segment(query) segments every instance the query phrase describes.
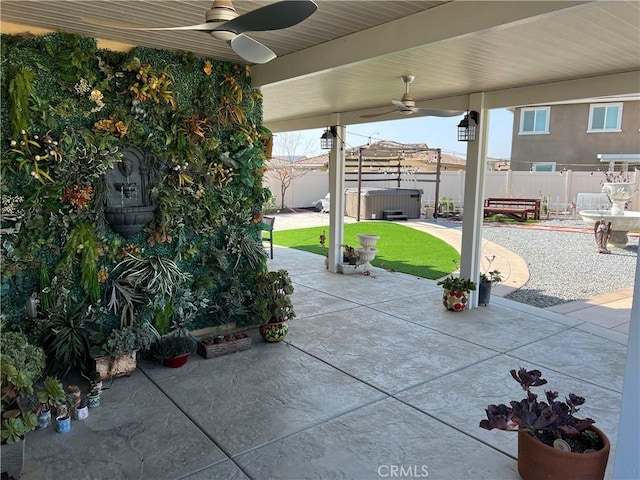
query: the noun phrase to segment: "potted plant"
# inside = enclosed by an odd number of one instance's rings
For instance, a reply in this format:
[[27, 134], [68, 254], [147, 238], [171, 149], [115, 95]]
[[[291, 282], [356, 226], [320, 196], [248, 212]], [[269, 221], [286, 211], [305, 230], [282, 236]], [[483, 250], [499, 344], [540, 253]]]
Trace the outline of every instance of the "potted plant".
[[476, 290], [476, 283], [467, 278], [455, 277], [452, 275], [437, 282], [437, 285], [443, 286], [443, 304], [449, 311], [462, 311], [467, 307], [469, 298], [469, 292], [475, 290]]
[[33, 393], [33, 385], [43, 372], [45, 365], [45, 356], [42, 348], [30, 344], [26, 336], [22, 333], [4, 331], [0, 337], [0, 380], [2, 423], [1, 434], [2, 443], [15, 443], [20, 441], [26, 434], [37, 426], [37, 417], [32, 411], [22, 411], [20, 404], [20, 397]]
[[192, 338], [188, 336], [172, 335], [168, 335], [161, 338], [152, 346], [152, 355], [157, 358], [166, 366], [172, 368], [177, 368], [181, 367], [187, 362], [189, 357], [195, 350], [196, 344]]
[[278, 342], [284, 339], [288, 331], [287, 321], [295, 317], [293, 306], [290, 296], [294, 290], [291, 280], [287, 270], [283, 270], [260, 272], [256, 274], [252, 299], [250, 309], [254, 319], [260, 324], [260, 333], [263, 339], [268, 342]]
[[343, 245], [343, 262], [339, 266], [340, 272], [344, 274], [350, 274], [359, 273], [363, 271], [363, 266], [359, 261], [360, 257], [358, 251], [353, 247], [349, 245]]
[[212, 335], [204, 337], [198, 341], [198, 352], [203, 358], [208, 359], [249, 349], [252, 342], [250, 337], [246, 333], [237, 332], [239, 333], [224, 335]]
[[523, 480], [561, 479], [566, 480], [587, 478], [592, 479], [600, 479], [604, 478], [610, 447], [609, 440], [601, 430], [592, 425], [596, 422], [589, 418], [581, 419], [574, 416], [586, 399], [570, 393], [564, 402], [557, 400], [558, 393], [553, 391], [545, 391], [547, 402], [538, 400], [538, 395], [531, 392], [530, 388], [547, 384], [540, 371], [521, 369], [510, 371], [511, 375], [526, 393], [526, 397], [519, 401], [511, 401], [509, 405], [489, 405], [486, 410], [487, 418], [480, 422], [480, 427], [490, 430], [495, 428], [503, 430], [518, 432], [518, 471]]
[[66, 399], [65, 391], [61, 382], [55, 377], [48, 376], [44, 381], [42, 385], [37, 391], [37, 397], [38, 403], [36, 409], [36, 414], [38, 418], [38, 428], [48, 428], [51, 423], [51, 411], [61, 405], [65, 403]]
[[25, 444], [24, 439], [26, 434], [37, 427], [37, 417], [32, 411], [22, 409], [20, 401], [21, 397], [33, 392], [33, 383], [39, 378], [45, 367], [45, 356], [42, 348], [30, 344], [26, 336], [21, 333], [3, 331], [0, 337], [0, 386], [1, 400], [0, 404], [1, 422], [0, 436], [2, 445], [1, 451], [1, 459], [2, 471], [17, 478], [21, 473], [24, 457]]
[[478, 285], [478, 303], [486, 306], [490, 301], [492, 286], [502, 281], [503, 279], [501, 272], [496, 269], [490, 270], [492, 264], [495, 259], [495, 254], [491, 257], [485, 257], [488, 263], [487, 267], [484, 272], [480, 274], [480, 281]]
[[125, 375], [129, 375], [137, 368], [137, 351], [142, 351], [149, 350], [157, 338], [149, 324], [146, 323], [139, 326], [129, 326], [112, 330], [100, 347], [94, 350], [95, 370], [100, 376], [102, 380]]

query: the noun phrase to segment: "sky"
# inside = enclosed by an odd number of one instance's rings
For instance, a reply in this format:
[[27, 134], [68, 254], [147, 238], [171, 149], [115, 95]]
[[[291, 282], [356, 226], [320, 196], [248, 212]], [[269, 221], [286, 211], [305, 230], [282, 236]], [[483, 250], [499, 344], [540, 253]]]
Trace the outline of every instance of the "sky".
[[[449, 153], [464, 158], [466, 154], [466, 143], [457, 141], [457, 126], [463, 116], [455, 117], [420, 117], [353, 125], [346, 128], [347, 134], [346, 143], [347, 147], [355, 147], [368, 144], [370, 137], [372, 142], [383, 140], [389, 140], [404, 143], [426, 143], [429, 148], [439, 148], [445, 153]], [[509, 159], [511, 154], [511, 145], [513, 113], [505, 109], [497, 109], [490, 112], [488, 148], [488, 157], [499, 159]], [[303, 151], [295, 153], [302, 156], [313, 157], [327, 152], [320, 149], [320, 137], [325, 129], [301, 130], [301, 134], [306, 141], [300, 142]], [[278, 134], [274, 136], [274, 153], [278, 156]]]

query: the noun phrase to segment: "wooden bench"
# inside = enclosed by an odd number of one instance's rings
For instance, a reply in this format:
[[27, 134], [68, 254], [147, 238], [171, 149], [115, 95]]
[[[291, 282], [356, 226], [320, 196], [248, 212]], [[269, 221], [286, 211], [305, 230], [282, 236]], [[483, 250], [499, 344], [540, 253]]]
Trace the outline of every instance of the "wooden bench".
[[486, 198], [484, 205], [484, 217], [499, 214], [505, 215], [518, 221], [525, 221], [530, 218], [540, 220], [540, 207], [541, 203], [540, 199], [501, 198]]

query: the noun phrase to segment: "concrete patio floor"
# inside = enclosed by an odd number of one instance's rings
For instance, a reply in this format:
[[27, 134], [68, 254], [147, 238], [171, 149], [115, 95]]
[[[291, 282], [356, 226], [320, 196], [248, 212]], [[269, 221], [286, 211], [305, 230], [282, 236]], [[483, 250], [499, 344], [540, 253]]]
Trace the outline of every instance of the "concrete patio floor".
[[24, 479], [246, 479], [265, 480], [417, 478], [506, 480], [519, 478], [516, 469], [517, 440], [514, 433], [479, 429], [486, 405], [523, 398], [521, 389], [510, 377], [508, 370], [521, 367], [541, 369], [550, 389], [582, 395], [588, 400], [580, 413], [593, 418], [613, 443], [607, 478], [612, 476], [628, 336], [582, 320], [495, 297], [488, 306], [458, 313], [447, 312], [440, 303], [441, 289], [433, 281], [375, 269], [371, 276], [330, 274], [325, 268], [321, 257], [292, 249], [276, 248], [275, 259], [269, 261], [269, 270], [288, 269], [295, 283], [294, 304], [297, 314], [284, 343], [264, 344], [254, 330], [252, 349], [206, 361], [194, 353], [184, 367], [172, 370], [144, 360], [131, 377], [117, 379], [102, 395], [102, 404], [83, 421], [73, 421], [70, 434], [57, 434], [53, 428], [31, 432], [27, 437]]

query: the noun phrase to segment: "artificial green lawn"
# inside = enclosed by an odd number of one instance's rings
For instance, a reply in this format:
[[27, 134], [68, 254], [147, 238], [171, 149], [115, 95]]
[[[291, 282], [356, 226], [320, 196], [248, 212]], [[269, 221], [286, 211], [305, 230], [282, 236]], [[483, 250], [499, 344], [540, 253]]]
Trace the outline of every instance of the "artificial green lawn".
[[[382, 221], [369, 222], [349, 223], [344, 225], [344, 244], [350, 245], [356, 248], [360, 248], [357, 233], [371, 234], [381, 236], [376, 246], [378, 253], [371, 265], [386, 269], [431, 279], [437, 279], [449, 274], [456, 269], [460, 258], [458, 252], [448, 244], [427, 233], [397, 223]], [[329, 227], [313, 227], [301, 229], [277, 231], [274, 235], [274, 244], [301, 250], [321, 255], [325, 255], [326, 250], [322, 248], [319, 242], [319, 238], [323, 231], [327, 234], [327, 245], [329, 240]]]

